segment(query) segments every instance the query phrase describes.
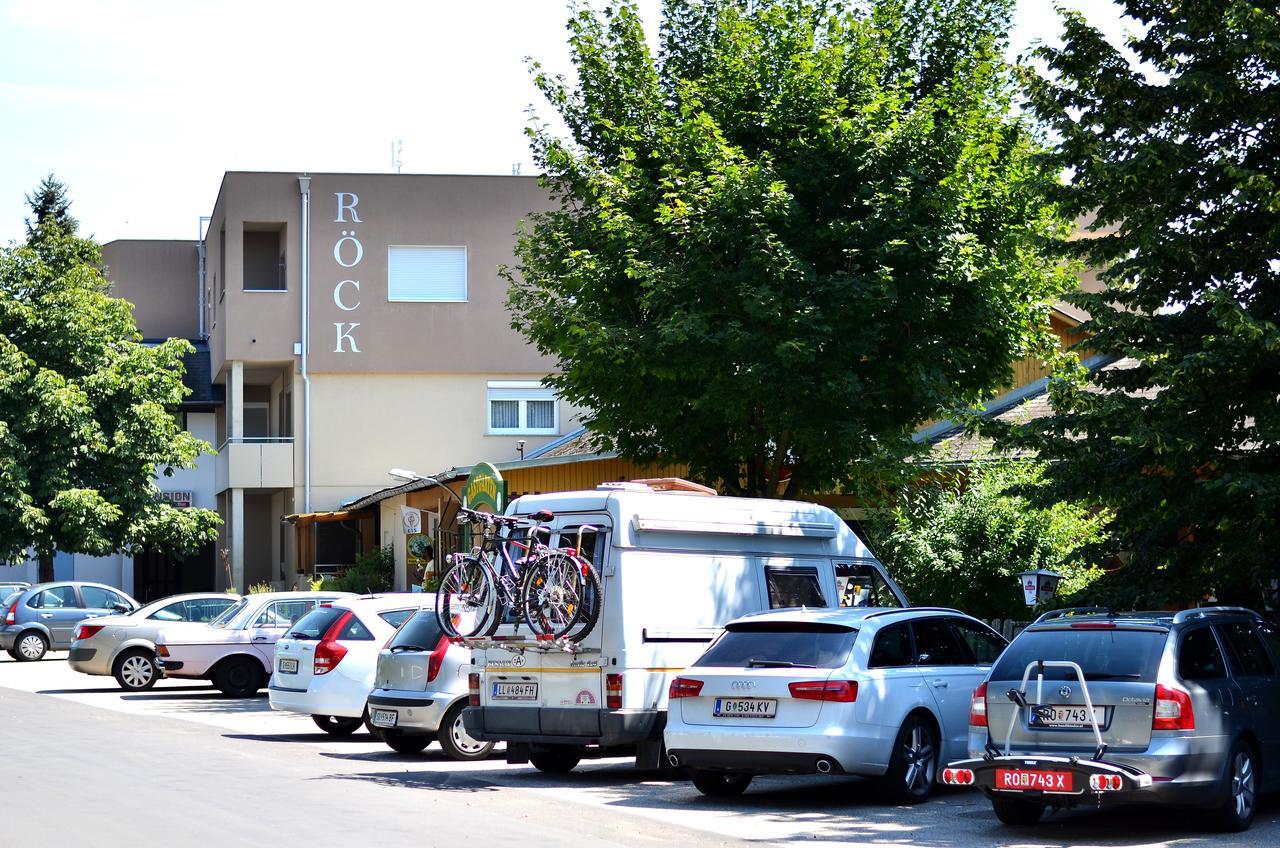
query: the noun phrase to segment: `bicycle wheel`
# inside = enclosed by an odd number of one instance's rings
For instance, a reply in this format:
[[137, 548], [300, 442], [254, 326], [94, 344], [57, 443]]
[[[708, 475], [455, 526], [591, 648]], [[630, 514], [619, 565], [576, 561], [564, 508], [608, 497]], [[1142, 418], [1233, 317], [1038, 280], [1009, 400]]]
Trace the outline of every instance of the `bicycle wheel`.
[[470, 637], [484, 633], [495, 613], [496, 601], [495, 583], [490, 566], [482, 560], [471, 557], [458, 557], [443, 575], [435, 597], [436, 614], [440, 625], [446, 635], [458, 637]]
[[577, 557], [581, 569], [585, 565], [585, 588], [578, 620], [574, 627], [566, 634], [566, 638], [571, 641], [578, 642], [587, 636], [597, 624], [602, 609], [602, 586], [599, 575], [594, 566], [584, 559]]
[[549, 550], [524, 566], [521, 595], [521, 606], [524, 618], [533, 632], [559, 638], [571, 630], [578, 620], [586, 587], [586, 582], [578, 559], [558, 550]]

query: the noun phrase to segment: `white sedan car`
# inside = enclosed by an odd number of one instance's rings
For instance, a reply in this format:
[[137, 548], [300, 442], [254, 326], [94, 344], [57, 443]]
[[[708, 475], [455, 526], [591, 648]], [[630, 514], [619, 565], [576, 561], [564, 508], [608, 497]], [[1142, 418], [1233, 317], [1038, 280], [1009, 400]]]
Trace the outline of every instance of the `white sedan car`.
[[689, 768], [696, 788], [708, 795], [736, 795], [745, 790], [753, 775], [773, 773], [859, 774], [877, 778], [882, 795], [896, 803], [916, 803], [929, 797], [938, 774], [938, 764], [967, 755], [970, 696], [1005, 647], [1005, 639], [982, 622], [954, 610], [935, 608], [876, 609], [861, 608], [833, 610], [776, 610], [733, 620], [700, 658], [671, 682], [665, 742], [671, 765]]
[[248, 697], [259, 691], [270, 678], [275, 643], [293, 624], [321, 603], [329, 603], [352, 594], [337, 592], [275, 592], [245, 595], [210, 624], [201, 626], [189, 625], [161, 630], [155, 639], [157, 658], [166, 678], [208, 679], [224, 693], [233, 697]]
[[422, 608], [434, 609], [434, 593], [398, 593], [347, 598], [317, 608], [298, 620], [276, 644], [273, 674], [269, 686], [270, 703], [273, 709], [309, 714], [318, 727], [328, 733], [345, 736], [355, 732], [367, 718], [367, 702], [372, 689], [379, 652], [401, 624]]

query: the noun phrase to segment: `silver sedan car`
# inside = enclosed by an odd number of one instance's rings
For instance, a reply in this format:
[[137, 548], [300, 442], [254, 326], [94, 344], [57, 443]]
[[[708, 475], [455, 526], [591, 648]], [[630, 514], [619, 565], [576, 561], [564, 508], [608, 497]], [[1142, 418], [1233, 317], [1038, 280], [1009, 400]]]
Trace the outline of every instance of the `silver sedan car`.
[[75, 627], [68, 663], [74, 670], [90, 675], [113, 676], [124, 690], [137, 691], [150, 688], [159, 676], [157, 668], [154, 641], [159, 630], [187, 623], [208, 623], [237, 601], [239, 597], [223, 593], [195, 593], [173, 596], [152, 602], [129, 614], [101, 617], [86, 621]]

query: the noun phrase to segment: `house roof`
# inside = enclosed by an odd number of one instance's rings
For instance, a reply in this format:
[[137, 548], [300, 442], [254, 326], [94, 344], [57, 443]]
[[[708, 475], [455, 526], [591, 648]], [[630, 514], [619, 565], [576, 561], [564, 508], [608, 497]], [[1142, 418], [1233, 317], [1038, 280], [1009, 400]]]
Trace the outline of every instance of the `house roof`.
[[[210, 348], [206, 340], [189, 340], [194, 350], [184, 355], [183, 360], [184, 367], [183, 384], [190, 392], [178, 406], [181, 411], [211, 411], [225, 404], [225, 386], [213, 384], [212, 377]], [[142, 343], [148, 345], [157, 345], [168, 339], [144, 339]]]

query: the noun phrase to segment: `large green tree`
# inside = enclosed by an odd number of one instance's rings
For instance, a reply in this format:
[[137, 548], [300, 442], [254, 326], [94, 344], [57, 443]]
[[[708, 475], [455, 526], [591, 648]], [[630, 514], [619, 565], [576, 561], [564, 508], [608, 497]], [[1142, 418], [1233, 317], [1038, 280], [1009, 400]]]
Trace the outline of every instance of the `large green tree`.
[[851, 5], [808, 0], [674, 0], [664, 3], [658, 54], [651, 54], [634, 4], [615, 0], [598, 10], [579, 8], [567, 24], [576, 77], [571, 81], [534, 68], [537, 84], [568, 133], [536, 121], [528, 132], [556, 208], [531, 217], [519, 236], [509, 298], [515, 327], [556, 360], [559, 374], [550, 380], [566, 398], [586, 409], [586, 422], [604, 444], [638, 460], [668, 459], [690, 464], [693, 475], [731, 491], [773, 496], [789, 475], [791, 492], [841, 483], [859, 462], [910, 451], [912, 428], [946, 408], [978, 401], [1011, 379], [1011, 362], [1043, 346], [1048, 302], [1068, 283], [1065, 270], [1045, 259], [1037, 244], [1063, 227], [1043, 193], [1050, 176], [1032, 160], [1036, 144], [1025, 124], [1010, 113], [1010, 72], [1002, 57], [1011, 3], [1006, 0], [875, 0]]
[[1064, 45], [1039, 49], [1039, 70], [1027, 73], [1032, 108], [1062, 140], [1051, 162], [1071, 175], [1061, 197], [1073, 214], [1092, 214], [1094, 233], [1068, 246], [1101, 272], [1106, 291], [1074, 298], [1093, 315], [1085, 325], [1090, 347], [1127, 357], [1119, 365], [1087, 375], [1068, 363], [1051, 384], [1057, 415], [1023, 427], [1019, 441], [1051, 461], [1052, 497], [1083, 499], [1115, 510], [1116, 549], [1130, 564], [1116, 579], [1117, 603], [1150, 604], [1216, 594], [1219, 599], [1255, 602], [1276, 577], [1280, 539], [1280, 224], [1280, 16], [1274, 4], [1245, 0], [1124, 0], [1123, 11], [1143, 27], [1122, 49], [1111, 45], [1077, 13], [1064, 13]]
[[37, 186], [34, 191], [26, 195], [26, 201], [31, 212], [31, 217], [24, 219], [29, 245], [51, 237], [57, 233], [68, 236], [76, 235], [78, 228], [78, 221], [70, 215], [71, 200], [66, 186], [50, 172]]
[[182, 356], [192, 348], [182, 339], [151, 346], [141, 344], [128, 302], [111, 297], [100, 269], [100, 250], [93, 241], [75, 237], [56, 207], [43, 215], [38, 192], [31, 201], [35, 221], [28, 244], [0, 248], [0, 562], [20, 559], [33, 549], [40, 560], [40, 580], [52, 580], [54, 550], [100, 555], [149, 547], [187, 553], [216, 538], [217, 513], [201, 509], [177, 509], [156, 499], [155, 473], [190, 466], [207, 445], [183, 430], [172, 413], [184, 396]]

